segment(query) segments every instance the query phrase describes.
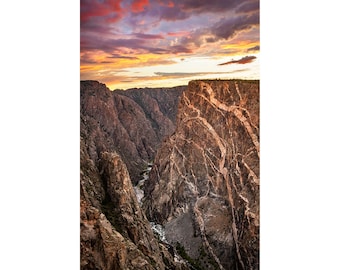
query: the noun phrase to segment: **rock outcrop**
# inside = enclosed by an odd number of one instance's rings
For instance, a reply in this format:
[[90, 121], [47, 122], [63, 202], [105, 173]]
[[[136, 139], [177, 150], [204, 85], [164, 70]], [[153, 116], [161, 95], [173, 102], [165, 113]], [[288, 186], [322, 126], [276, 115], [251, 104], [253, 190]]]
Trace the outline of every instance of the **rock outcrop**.
[[[125, 165], [117, 153], [102, 152], [101, 156], [100, 165], [100, 173], [94, 166], [89, 166], [84, 169], [89, 171], [82, 171], [81, 184], [81, 233], [80, 237], [81, 251], [81, 269], [186, 269], [185, 265], [181, 264], [176, 264], [173, 257], [169, 252], [166, 246], [158, 241], [152, 231], [150, 224], [146, 218], [138, 203]], [[90, 177], [89, 170], [97, 174], [97, 177]], [[94, 195], [98, 194], [99, 201]], [[99, 186], [97, 190], [95, 186]]]
[[196, 268], [205, 269], [259, 269], [259, 105], [259, 81], [232, 80], [228, 81], [206, 81], [191, 81], [188, 87], [182, 94], [179, 105], [175, 132], [163, 142], [158, 151], [148, 180], [145, 184], [145, 198], [143, 206], [149, 219], [165, 226], [166, 237], [170, 243], [176, 246], [196, 263]]
[[155, 158], [156, 150], [166, 135], [172, 134], [175, 129], [175, 120], [177, 112], [177, 107], [179, 98], [185, 88], [184, 86], [170, 88], [150, 89], [150, 88], [110, 91], [105, 85], [95, 81], [81, 81], [80, 87], [81, 103], [81, 131], [86, 130], [90, 130], [89, 147], [89, 154], [92, 160], [98, 162], [101, 151], [116, 151], [121, 157], [128, 169], [132, 182], [136, 183], [139, 179], [140, 172], [147, 167], [147, 163]]
[[[97, 82], [81, 82], [80, 176], [80, 243], [81, 259], [80, 264], [82, 270], [93, 269], [107, 270], [116, 269], [173, 269], [184, 270], [189, 268], [185, 262], [175, 261], [174, 253], [168, 245], [158, 240], [137, 200], [130, 175], [130, 169], [137, 178], [140, 171], [132, 166], [143, 167], [144, 159], [152, 159], [156, 151], [147, 149], [156, 148], [162, 138], [167, 132], [167, 128], [173, 128], [170, 120], [166, 121], [166, 114], [159, 109], [164, 107], [154, 104], [147, 109], [151, 116], [147, 116], [143, 109], [131, 97], [109, 91], [104, 85]], [[155, 131], [150, 121], [158, 123], [161, 119], [167, 123], [162, 132]], [[174, 102], [181, 92], [180, 88], [178, 92], [169, 102]], [[123, 156], [131, 168], [126, 165]]]

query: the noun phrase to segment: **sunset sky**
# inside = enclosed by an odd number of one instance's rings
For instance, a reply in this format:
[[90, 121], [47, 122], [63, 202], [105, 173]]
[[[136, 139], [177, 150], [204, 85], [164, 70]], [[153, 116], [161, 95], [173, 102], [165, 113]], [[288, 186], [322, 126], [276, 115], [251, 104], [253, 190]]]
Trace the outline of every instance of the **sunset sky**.
[[80, 0], [80, 80], [96, 80], [106, 84], [111, 90], [138, 87], [163, 87], [179, 85], [185, 85], [192, 79], [217, 78], [223, 79], [228, 78], [259, 79], [260, 46], [259, 19], [259, 0]]

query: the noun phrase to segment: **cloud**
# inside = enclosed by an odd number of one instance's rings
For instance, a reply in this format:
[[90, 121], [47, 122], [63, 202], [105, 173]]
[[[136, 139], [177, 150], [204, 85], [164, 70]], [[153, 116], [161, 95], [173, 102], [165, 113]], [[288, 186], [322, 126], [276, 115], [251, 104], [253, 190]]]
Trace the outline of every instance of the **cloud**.
[[206, 14], [210, 13], [221, 14], [231, 11], [232, 12], [236, 11], [240, 13], [253, 12], [259, 9], [259, 0], [177, 0], [167, 1], [155, 0], [151, 0], [150, 7], [145, 11], [147, 15], [160, 18], [161, 20], [172, 21], [176, 21], [188, 19], [189, 17], [194, 16], [200, 14]]
[[[150, 0], [151, 2], [148, 8], [144, 10], [144, 15], [150, 16], [161, 20], [170, 21], [179, 21], [187, 19], [198, 14], [209, 13], [222, 13], [226, 11], [231, 10], [239, 5], [240, 0], [223, 0], [225, 1], [217, 0], [176, 0], [168, 1], [154, 0]], [[245, 1], [241, 1], [242, 4]]]
[[260, 4], [258, 0], [254, 0], [256, 1], [247, 1], [243, 3], [240, 4], [235, 10], [236, 12], [241, 13], [249, 13], [258, 12], [259, 10], [259, 6]]
[[120, 80], [120, 82], [125, 83], [130, 83], [135, 81], [133, 80]]
[[[183, 19], [183, 17], [188, 17], [195, 14], [208, 13], [225, 13], [226, 11], [230, 11], [240, 6], [247, 4], [249, 2], [253, 4], [254, 0], [196, 0], [173, 0], [171, 5], [163, 6], [163, 18], [165, 17], [164, 12], [169, 18], [176, 19], [176, 16], [169, 16], [172, 12], [177, 11], [178, 19]], [[259, 0], [255, 0], [256, 3]]]
[[[190, 53], [193, 51], [191, 49], [184, 45], [177, 44], [172, 46], [158, 44], [157, 39], [164, 39], [163, 35], [155, 34], [157, 35], [152, 34], [134, 33], [135, 38], [120, 38], [122, 39], [106, 38], [104, 36], [94, 35], [96, 36], [88, 35], [84, 34], [81, 38], [81, 52], [90, 51], [96, 51], [100, 50], [106, 53], [110, 54], [115, 53], [124, 49], [137, 54], [140, 53], [163, 54], [173, 54], [186, 53]], [[100, 47], [97, 45], [100, 44]]]
[[159, 58], [161, 59], [150, 59], [146, 61], [141, 63], [140, 66], [144, 66], [149, 65], [147, 66], [158, 65], [169, 65], [176, 64], [176, 62], [172, 60], [170, 60], [166, 58], [165, 59]]
[[178, 0], [176, 1], [179, 7], [188, 12], [204, 13], [207, 12], [225, 12], [226, 10], [230, 10], [236, 7], [242, 1], [236, 0], [208, 0], [210, 1], [204, 0], [188, 0], [180, 1], [182, 0]]
[[[193, 53], [203, 45], [208, 43], [213, 44], [223, 40], [229, 40], [243, 31], [252, 29], [252, 27], [259, 24], [259, 13], [244, 13], [244, 11], [256, 9], [256, 2], [258, 5], [258, 0], [227, 0], [223, 1], [219, 0], [174, 0], [170, 1], [152, 0], [135, 0], [131, 2], [122, 0], [81, 0], [81, 14], [82, 18], [81, 29], [81, 51], [92, 50], [100, 50], [109, 54], [113, 53], [118, 49], [125, 48], [133, 50], [137, 53], [139, 51], [160, 54], [166, 53], [175, 54], [181, 54]], [[161, 20], [179, 21], [200, 14], [206, 14], [210, 13], [220, 14], [218, 17], [207, 15], [203, 18], [209, 19], [210, 26], [205, 26], [202, 22], [195, 20], [181, 22], [171, 25], [165, 22], [160, 24]], [[240, 13], [230, 13], [222, 17], [222, 11], [234, 10], [237, 7]], [[126, 26], [130, 24], [131, 29], [133, 29], [132, 33], [126, 31]], [[159, 19], [159, 23], [151, 27], [150, 22], [154, 23]], [[114, 24], [107, 23], [108, 20], [115, 20]], [[171, 38], [178, 37], [175, 43]], [[137, 12], [132, 14], [131, 9]], [[122, 17], [123, 13], [127, 16]], [[117, 21], [122, 18], [122, 21]]]
[[149, 5], [149, 1], [147, 0], [134, 0], [131, 5], [131, 8], [134, 13], [136, 13], [144, 11], [145, 7]]
[[238, 64], [246, 64], [251, 62], [257, 58], [254, 56], [246, 56], [238, 60], [234, 60], [227, 62], [219, 64], [220, 65]]
[[159, 34], [150, 34], [138, 33], [134, 33], [133, 35], [138, 38], [143, 39], [164, 39], [164, 36]]
[[251, 14], [238, 14], [231, 16], [227, 16], [220, 19], [208, 27], [198, 28], [190, 32], [187, 36], [183, 36], [178, 43], [192, 50], [194, 50], [200, 47], [205, 44], [211, 44], [231, 39], [237, 37], [240, 33], [254, 29], [259, 25], [259, 13], [253, 13]]
[[103, 1], [97, 0], [81, 0], [80, 3], [80, 18], [82, 23], [83, 23], [89, 20], [94, 17], [101, 17], [108, 16], [104, 18], [108, 22], [115, 22], [120, 19], [122, 15], [121, 12], [122, 12], [121, 3], [124, 0], [107, 0]]
[[247, 52], [256, 52], [260, 50], [260, 46], [257, 45], [257, 46], [252, 47], [248, 49], [247, 48]]
[[225, 72], [168, 72], [154, 72], [154, 74], [161, 77], [178, 78], [182, 78], [198, 76], [213, 75], [219, 75], [230, 74], [240, 72], [247, 70], [248, 69], [239, 69], [241, 70], [236, 70]]
[[154, 72], [155, 75], [163, 77], [173, 77], [177, 78], [182, 77], [187, 77], [203, 75], [203, 73], [199, 73], [193, 72], [194, 73], [177, 72], [170, 73], [164, 72]]
[[132, 56], [127, 56], [114, 53], [112, 55], [107, 57], [107, 58], [120, 59], [128, 59], [135, 60], [139, 60], [139, 58]]
[[182, 45], [173, 45], [175, 46], [170, 46], [168, 52], [169, 53], [175, 54], [184, 53], [192, 53], [193, 51], [187, 47]]
[[162, 7], [159, 11], [160, 19], [162, 20], [171, 21], [184, 20], [190, 17], [192, 15], [189, 13], [185, 12], [181, 9], [173, 7]]
[[[110, 53], [120, 48], [128, 48], [133, 50], [142, 49], [145, 43], [145, 40], [141, 39], [134, 38], [126, 39], [120, 39], [106, 38], [99, 36], [95, 36], [91, 39], [87, 38], [83, 38], [85, 39], [80, 41], [84, 43], [82, 43], [81, 46], [82, 50], [86, 51], [95, 50], [100, 50], [104, 52]], [[100, 44], [100, 47], [97, 45]]]
[[214, 35], [217, 40], [221, 39], [225, 39], [227, 40], [235, 36], [239, 31], [252, 29], [250, 27], [255, 26], [259, 24], [259, 14], [257, 13], [249, 16], [248, 15], [244, 15], [231, 18], [226, 18], [222, 19], [211, 27], [210, 31]]
[[190, 32], [188, 31], [182, 30], [184, 31], [169, 32], [167, 34], [168, 36], [172, 36], [179, 37], [186, 36], [190, 34]]

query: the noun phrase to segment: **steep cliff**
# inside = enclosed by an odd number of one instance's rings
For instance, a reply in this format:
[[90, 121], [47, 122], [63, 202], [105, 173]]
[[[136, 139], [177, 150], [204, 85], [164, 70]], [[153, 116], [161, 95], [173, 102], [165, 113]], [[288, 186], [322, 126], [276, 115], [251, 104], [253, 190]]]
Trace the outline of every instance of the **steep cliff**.
[[188, 87], [182, 94], [179, 105], [175, 132], [163, 142], [158, 150], [149, 179], [145, 184], [145, 198], [143, 206], [149, 219], [164, 225], [167, 240], [195, 261], [198, 269], [259, 269], [259, 81], [238, 80], [224, 81], [207, 81], [191, 81]]
[[[81, 172], [81, 205], [80, 209], [81, 213], [81, 233], [80, 237], [81, 251], [81, 269], [186, 269], [185, 265], [175, 263], [173, 255], [169, 253], [168, 248], [157, 240], [148, 221], [139, 206], [125, 165], [117, 153], [102, 152], [100, 162], [100, 173], [95, 166], [86, 166]], [[86, 162], [92, 163], [88, 160], [82, 160]]]
[[92, 160], [96, 162], [99, 160], [99, 154], [103, 151], [116, 151], [121, 157], [128, 169], [132, 182], [136, 183], [139, 179], [140, 172], [147, 167], [148, 161], [153, 160], [157, 149], [164, 137], [172, 133], [175, 129], [175, 119], [177, 112], [177, 106], [179, 98], [185, 88], [184, 86], [169, 88], [152, 89], [148, 88], [138, 89], [110, 91], [105, 85], [95, 81], [81, 81], [80, 87], [81, 103], [81, 131], [86, 129], [91, 130], [89, 144], [89, 154]]
[[[175, 261], [174, 253], [169, 246], [158, 240], [137, 200], [130, 176], [130, 171], [122, 158], [123, 154], [137, 180], [140, 171], [134, 167], [144, 167], [145, 160], [153, 158], [154, 152], [148, 152], [148, 148], [155, 148], [162, 138], [154, 129], [151, 124], [152, 119], [157, 118], [148, 117], [140, 106], [132, 99], [126, 96], [109, 91], [104, 85], [97, 82], [81, 82], [80, 163], [80, 223], [81, 269], [99, 269], [103, 270], [116, 269], [189, 269], [185, 262]], [[157, 102], [148, 109], [152, 113], [155, 108], [157, 117], [167, 118], [163, 113], [156, 111], [159, 107]], [[168, 126], [163, 129], [164, 135], [171, 126], [168, 120]], [[171, 102], [177, 99], [173, 96]], [[179, 96], [181, 89], [175, 96]]]

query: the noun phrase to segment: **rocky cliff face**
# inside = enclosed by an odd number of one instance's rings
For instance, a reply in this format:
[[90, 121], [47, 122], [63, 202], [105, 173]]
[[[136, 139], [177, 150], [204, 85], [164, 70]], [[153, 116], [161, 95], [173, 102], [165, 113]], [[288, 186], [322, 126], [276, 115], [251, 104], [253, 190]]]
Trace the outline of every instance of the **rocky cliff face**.
[[143, 205], [149, 219], [164, 225], [167, 240], [185, 253], [196, 262], [196, 268], [205, 269], [259, 269], [259, 105], [259, 81], [236, 81], [192, 81], [182, 95], [180, 100], [177, 117], [176, 130], [159, 148], [150, 174], [150, 178], [145, 184], [145, 200]]
[[89, 143], [89, 153], [91, 160], [98, 162], [101, 151], [117, 151], [126, 165], [133, 183], [138, 182], [140, 172], [147, 167], [148, 161], [153, 160], [157, 149], [164, 137], [172, 133], [175, 129], [175, 119], [177, 112], [177, 106], [179, 97], [185, 88], [184, 86], [180, 87], [156, 89], [133, 89], [125, 91], [118, 90], [111, 92], [105, 85], [95, 81], [82, 81], [80, 85], [81, 103], [81, 133], [88, 129]]
[[[165, 89], [135, 89], [111, 92], [104, 85], [94, 81], [81, 81], [81, 150], [80, 159], [81, 269], [259, 269], [259, 81], [192, 81], [187, 88], [181, 87]], [[161, 242], [153, 232], [149, 220], [163, 225], [166, 239], [168, 243]], [[139, 204], [133, 187], [143, 177], [144, 186], [143, 210]], [[154, 164], [149, 175], [145, 176], [146, 169], [152, 159]], [[182, 261], [178, 254], [188, 261]]]
[[[185, 262], [175, 261], [174, 252], [164, 243], [158, 240], [138, 203], [133, 187], [129, 172], [137, 178], [145, 163], [154, 156], [157, 145], [170, 128], [174, 128], [171, 118], [172, 111], [167, 118], [167, 109], [158, 104], [157, 97], [149, 97], [149, 92], [141, 95], [140, 104], [152, 102], [147, 112], [131, 97], [109, 91], [104, 85], [97, 82], [89, 81], [81, 83], [80, 175], [80, 223], [81, 269], [105, 269], [189, 269]], [[179, 87], [177, 91], [172, 91], [170, 103], [175, 101], [182, 91]], [[152, 125], [164, 121], [166, 125], [159, 132]], [[157, 94], [162, 97], [161, 89]]]
[[[81, 233], [80, 237], [81, 251], [81, 269], [187, 269], [185, 264], [175, 263], [173, 255], [170, 254], [167, 247], [158, 241], [152, 231], [150, 224], [146, 218], [138, 203], [125, 165], [118, 154], [113, 152], [102, 152], [100, 161], [99, 172], [95, 166], [86, 166], [81, 172], [81, 205], [80, 209], [81, 213]], [[92, 162], [88, 160], [82, 160], [85, 162]]]

